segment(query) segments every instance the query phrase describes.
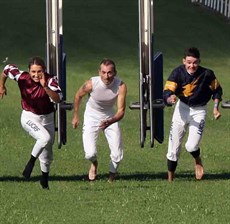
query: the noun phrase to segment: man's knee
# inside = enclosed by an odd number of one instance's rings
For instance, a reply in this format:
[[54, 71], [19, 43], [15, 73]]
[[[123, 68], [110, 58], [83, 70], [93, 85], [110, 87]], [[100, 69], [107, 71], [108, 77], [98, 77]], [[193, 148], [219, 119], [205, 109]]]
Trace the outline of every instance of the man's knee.
[[111, 152], [110, 156], [111, 160], [112, 161], [116, 163], [119, 163], [123, 158], [123, 150], [121, 149], [119, 150], [117, 150], [116, 153], [112, 152]]
[[191, 153], [198, 150], [199, 148], [197, 144], [186, 143], [185, 146], [186, 150]]
[[97, 157], [95, 153], [85, 153], [85, 159], [90, 160], [92, 162], [96, 161]]

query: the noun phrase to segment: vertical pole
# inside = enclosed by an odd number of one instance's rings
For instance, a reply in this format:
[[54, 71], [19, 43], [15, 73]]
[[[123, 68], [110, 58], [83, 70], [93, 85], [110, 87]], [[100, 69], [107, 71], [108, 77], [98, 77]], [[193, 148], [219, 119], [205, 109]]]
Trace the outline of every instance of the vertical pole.
[[210, 6], [213, 10], [214, 6], [213, 5], [214, 1], [215, 0], [211, 0]]
[[221, 0], [221, 4], [220, 2], [221, 6], [220, 9], [220, 13], [223, 14], [223, 6], [224, 0]]
[[58, 19], [59, 23], [59, 34], [62, 35], [63, 35], [63, 12], [62, 7], [63, 9], [63, 4], [62, 0], [59, 0], [58, 17], [59, 15]]
[[213, 2], [214, 6], [213, 5], [214, 10], [216, 10], [216, 6], [217, 8], [216, 4], [217, 6], [216, 1], [217, 0], [214, 0], [214, 4]]
[[50, 45], [51, 41], [50, 37], [51, 29], [51, 2], [48, 0], [46, 0], [46, 41], [47, 39], [46, 44], [46, 60], [47, 72], [50, 73], [51, 73], [50, 68]]
[[[63, 35], [62, 16], [62, 0], [46, 0], [46, 13], [47, 39], [46, 52], [47, 68], [47, 72], [52, 75], [57, 76], [59, 84], [63, 89], [63, 97], [65, 101], [65, 87], [62, 82], [65, 77], [62, 77], [62, 70], [63, 65], [62, 61], [63, 47], [61, 43], [61, 36]], [[61, 148], [62, 144], [65, 144], [66, 140], [66, 111], [61, 108], [63, 103], [59, 103], [57, 106], [57, 126], [56, 128], [58, 132], [58, 147]]]
[[144, 46], [143, 39], [143, 30], [142, 32], [143, 26], [143, 18], [144, 12], [143, 1], [145, 0], [139, 0], [139, 87], [140, 107], [140, 143], [141, 147], [144, 147], [144, 145], [146, 134], [146, 111], [144, 103], [145, 99], [144, 100], [145, 91], [144, 93], [146, 79], [145, 78], [145, 67], [146, 67], [144, 63], [145, 53], [145, 51], [143, 51], [143, 44]]
[[[153, 122], [152, 117], [153, 119], [153, 107], [152, 109], [153, 93], [152, 89], [153, 83], [153, 27], [154, 29], [153, 22], [153, 0], [139, 0], [139, 49], [140, 71], [140, 117], [141, 123], [140, 128], [141, 134], [140, 138], [141, 146], [143, 147], [146, 135], [146, 130], [150, 128], [151, 136], [151, 142], [154, 142], [152, 136], [154, 136]], [[147, 124], [148, 120], [150, 123], [149, 127]], [[147, 119], [147, 115], [151, 116]], [[151, 143], [151, 147], [153, 144]]]
[[228, 16], [226, 17], [230, 18], [230, 1], [228, 1]]
[[156, 120], [155, 122], [156, 116], [156, 111], [153, 107], [153, 102], [155, 98], [155, 80], [154, 76], [157, 74], [154, 74], [154, 5], [153, 0], [149, 0], [149, 7], [148, 11], [149, 17], [149, 75], [150, 79], [149, 82], [150, 96], [149, 94], [150, 110], [150, 143], [152, 148], [154, 145], [155, 128]]
[[224, 16], [228, 17], [227, 16], [227, 12], [228, 6], [227, 1], [229, 0], [225, 0], [224, 7]]
[[46, 0], [46, 12], [47, 40], [47, 44], [46, 49], [47, 47], [47, 53], [46, 57], [47, 61], [47, 71], [51, 74], [57, 76], [59, 79], [60, 70], [60, 66], [59, 68], [60, 62], [60, 51], [59, 47], [60, 41], [60, 30], [59, 25], [63, 23], [62, 22], [59, 17], [61, 12], [59, 8], [59, 2], [62, 2], [62, 0]]

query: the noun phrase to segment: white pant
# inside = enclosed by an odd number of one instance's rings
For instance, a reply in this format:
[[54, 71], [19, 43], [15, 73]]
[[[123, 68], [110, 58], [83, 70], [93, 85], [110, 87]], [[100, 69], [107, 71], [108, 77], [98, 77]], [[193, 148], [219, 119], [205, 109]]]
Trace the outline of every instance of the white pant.
[[[122, 140], [121, 133], [118, 122], [116, 122], [111, 125], [104, 130], [104, 133], [106, 138], [109, 145], [110, 153], [110, 159], [111, 159], [109, 167], [109, 171], [115, 174], [118, 168], [119, 164], [123, 157], [123, 144]], [[97, 151], [96, 144], [100, 130], [99, 127], [101, 120], [85, 115], [84, 123], [83, 128], [83, 143], [85, 154], [85, 158], [93, 162], [97, 159]]]
[[188, 152], [192, 152], [198, 150], [200, 141], [201, 141], [202, 136], [205, 124], [205, 119], [207, 111], [207, 106], [195, 107], [190, 107], [179, 100], [177, 103], [176, 103], [171, 125], [168, 145], [168, 149], [167, 158], [172, 161], [177, 161], [178, 159], [180, 154], [182, 141], [188, 127], [189, 134], [188, 132], [188, 138], [185, 144], [185, 147]]
[[51, 113], [46, 115], [37, 115], [29, 111], [27, 111], [23, 110], [21, 116], [21, 124], [25, 131], [29, 133], [36, 141], [31, 153], [34, 157], [39, 158], [40, 163], [41, 171], [45, 172], [49, 172], [50, 168], [50, 165], [53, 159], [53, 155], [52, 146], [54, 142], [55, 135], [54, 114], [55, 113]]

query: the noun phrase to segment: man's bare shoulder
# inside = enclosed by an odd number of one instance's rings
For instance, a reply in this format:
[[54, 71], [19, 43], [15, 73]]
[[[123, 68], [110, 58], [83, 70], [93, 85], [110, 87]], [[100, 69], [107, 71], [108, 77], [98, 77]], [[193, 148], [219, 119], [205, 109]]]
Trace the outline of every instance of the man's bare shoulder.
[[126, 85], [122, 80], [119, 87], [119, 93], [122, 94], [126, 94], [127, 90], [127, 86]]
[[91, 80], [86, 80], [84, 84], [81, 86], [83, 87], [81, 87], [84, 92], [91, 92], [92, 90], [92, 80], [90, 79]]

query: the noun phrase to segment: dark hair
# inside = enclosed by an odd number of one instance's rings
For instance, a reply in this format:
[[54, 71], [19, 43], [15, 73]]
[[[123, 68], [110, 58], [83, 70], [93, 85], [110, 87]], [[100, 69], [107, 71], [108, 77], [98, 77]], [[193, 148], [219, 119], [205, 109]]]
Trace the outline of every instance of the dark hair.
[[28, 68], [30, 69], [32, 65], [37, 65], [41, 66], [44, 71], [46, 70], [45, 62], [44, 61], [41, 57], [36, 56], [31, 58], [30, 57], [28, 64]]
[[115, 73], [118, 72], [116, 70], [116, 66], [114, 61], [108, 58], [104, 58], [100, 63], [100, 67], [102, 64], [108, 66], [108, 65], [112, 65]]
[[186, 56], [191, 56], [198, 59], [200, 58], [200, 54], [199, 50], [195, 47], [192, 47], [185, 49], [184, 54], [184, 58], [188, 57]]

